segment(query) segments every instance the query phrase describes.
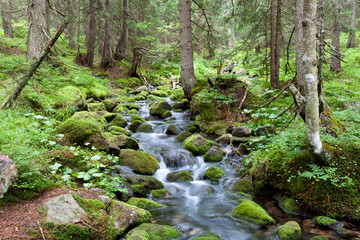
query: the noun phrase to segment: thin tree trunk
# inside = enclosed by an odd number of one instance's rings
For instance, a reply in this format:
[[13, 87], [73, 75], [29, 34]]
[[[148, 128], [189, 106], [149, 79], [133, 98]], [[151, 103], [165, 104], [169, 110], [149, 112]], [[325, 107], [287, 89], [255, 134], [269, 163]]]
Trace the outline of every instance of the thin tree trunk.
[[43, 0], [45, 1], [45, 5], [46, 13], [45, 11], [46, 22], [46, 26], [45, 30], [47, 35], [50, 36], [50, 5], [48, 0]]
[[272, 85], [273, 88], [278, 89], [280, 88], [279, 83], [279, 74], [280, 68], [281, 48], [281, 6], [282, 2], [281, 0], [277, 0], [277, 6], [276, 25], [276, 37], [275, 64], [275, 77], [274, 81]]
[[355, 48], [355, 34], [356, 22], [356, 18], [357, 4], [356, 0], [352, 0], [352, 11], [350, 23], [350, 32], [348, 37], [347, 48]]
[[333, 19], [332, 40], [332, 45], [334, 49], [332, 50], [331, 63], [330, 67], [331, 71], [336, 72], [338, 72], [337, 73], [341, 71], [340, 50], [340, 4], [340, 0], [333, 0], [334, 7], [333, 11], [334, 11]]
[[304, 18], [303, 23], [304, 29], [303, 29], [305, 41], [304, 48], [304, 54], [303, 58], [304, 62], [305, 78], [306, 83], [305, 85], [306, 93], [305, 97], [306, 99], [305, 103], [306, 125], [306, 133], [307, 141], [310, 146], [312, 150], [315, 154], [321, 154], [323, 151], [323, 145], [320, 139], [320, 135], [319, 131], [320, 127], [319, 108], [318, 87], [317, 69], [316, 62], [317, 64], [316, 49], [316, 35], [317, 31], [316, 22], [317, 0], [304, 0]]
[[133, 77], [135, 77], [140, 78], [138, 74], [137, 73], [137, 68], [139, 67], [142, 56], [142, 55], [141, 51], [137, 48], [135, 48], [133, 52], [133, 58], [131, 67], [129, 71], [128, 76]]
[[111, 5], [109, 0], [106, 0], [106, 6], [107, 16], [105, 24], [105, 31], [104, 42], [103, 53], [100, 67], [102, 68], [100, 69], [106, 70], [111, 65], [112, 53], [112, 31], [113, 25], [112, 12]]
[[94, 0], [90, 0], [89, 2], [89, 6], [90, 12], [89, 11], [90, 16], [90, 20], [89, 25], [87, 39], [87, 53], [85, 59], [85, 65], [89, 67], [91, 67], [93, 66], [95, 47], [96, 38], [95, 33], [96, 21], [95, 17]]
[[321, 114], [324, 109], [323, 85], [323, 66], [325, 59], [325, 22], [324, 24], [325, 18], [324, 8], [325, 6], [325, 1], [321, 1], [318, 7], [318, 15], [320, 30], [319, 29], [320, 34], [319, 45], [319, 49], [318, 70], [318, 82], [319, 80], [318, 86], [319, 106], [319, 111]]
[[5, 35], [6, 35], [10, 38], [14, 38], [13, 32], [12, 21], [12, 12], [11, 14], [12, 9], [11, 0], [2, 0], [1, 9], [2, 24]]
[[28, 0], [28, 9], [27, 11], [29, 28], [28, 26], [27, 46], [27, 50], [26, 57], [28, 61], [34, 58], [38, 58], [47, 41], [47, 38], [45, 34], [46, 28], [46, 5], [45, 0]]
[[303, 24], [302, 26], [303, 18], [303, 7], [304, 3], [303, 0], [297, 0], [296, 3], [296, 64], [297, 82], [299, 89], [300, 92], [304, 97], [305, 93], [305, 84], [304, 69], [302, 57], [303, 57], [303, 51], [304, 47], [303, 40]]
[[276, 55], [275, 36], [275, 27], [274, 0], [271, 0], [270, 4], [270, 82], [272, 87], [275, 88], [276, 88], [278, 81], [278, 79], [276, 79], [277, 74], [276, 73]]
[[191, 92], [194, 87], [196, 82], [196, 78], [194, 73], [193, 54], [192, 34], [191, 23], [191, 0], [179, 0], [179, 7], [180, 29], [180, 51], [181, 59], [180, 57], [181, 63], [181, 79], [182, 85], [185, 95], [187, 99], [191, 100]]
[[114, 58], [115, 59], [119, 61], [120, 61], [125, 58], [126, 44], [127, 46], [128, 38], [128, 30], [129, 10], [129, 0], [123, 0], [123, 19], [122, 34], [115, 51]]
[[74, 40], [75, 36], [75, 28], [76, 22], [75, 9], [75, 5], [74, 0], [67, 0], [67, 15], [69, 23], [67, 30], [67, 36], [69, 44], [69, 48], [73, 50], [76, 49], [76, 44]]

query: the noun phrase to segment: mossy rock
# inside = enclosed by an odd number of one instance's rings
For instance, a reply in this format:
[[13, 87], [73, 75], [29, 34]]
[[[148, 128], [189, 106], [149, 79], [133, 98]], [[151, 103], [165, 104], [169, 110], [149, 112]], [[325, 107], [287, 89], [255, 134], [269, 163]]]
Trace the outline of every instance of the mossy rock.
[[213, 166], [213, 167], [208, 168], [205, 172], [203, 176], [204, 181], [205, 180], [209, 180], [214, 184], [218, 183], [221, 178], [226, 175], [224, 171], [223, 171], [217, 167]]
[[137, 185], [141, 186], [141, 188], [137, 187], [142, 191], [140, 192], [142, 193], [137, 196], [145, 196], [151, 192], [149, 191], [156, 190], [163, 190], [164, 186], [162, 182], [155, 178], [151, 176], [145, 176], [134, 174], [123, 174], [122, 177], [124, 183], [129, 186], [133, 186]]
[[208, 230], [204, 231], [201, 231], [200, 234], [198, 234], [195, 236], [189, 239], [192, 240], [222, 240], [222, 239], [219, 235], [214, 233], [210, 231], [206, 231]]
[[186, 139], [192, 135], [192, 133], [190, 132], [185, 131], [185, 132], [180, 133], [179, 135], [175, 137], [176, 142], [182, 142]]
[[187, 132], [195, 133], [197, 130], [197, 125], [195, 123], [191, 123], [186, 129]]
[[140, 122], [145, 122], [145, 120], [143, 118], [136, 114], [135, 114], [131, 116], [131, 122], [133, 122], [137, 120], [142, 121]]
[[[132, 138], [122, 134], [123, 135], [117, 135], [106, 138], [107, 141], [113, 144], [121, 149], [132, 149], [137, 150], [139, 149], [139, 145], [136, 139]], [[104, 137], [106, 137], [105, 135]]]
[[189, 151], [193, 153], [196, 156], [202, 155], [206, 153], [209, 149], [215, 145], [213, 142], [208, 140], [204, 138], [201, 135], [195, 134], [187, 138], [184, 142], [184, 148]]
[[131, 110], [135, 109], [136, 110], [140, 110], [141, 108], [139, 105], [135, 104], [127, 104], [128, 109]]
[[149, 200], [144, 198], [139, 198], [133, 197], [129, 199], [127, 203], [134, 206], [147, 210], [151, 210], [155, 209], [166, 208], [166, 207], [164, 204], [160, 204], [156, 202], [152, 201]]
[[130, 137], [131, 135], [131, 133], [127, 130], [121, 127], [115, 126], [110, 126], [108, 129], [108, 131], [112, 133], [114, 135], [122, 135], [122, 134], [127, 136]]
[[107, 123], [106, 119], [98, 114], [99, 113], [94, 112], [82, 111], [78, 112], [77, 112], [70, 118], [68, 119], [72, 119], [85, 120], [90, 121], [94, 123], [97, 123], [99, 127], [101, 130], [104, 129]]
[[105, 114], [101, 115], [105, 118], [108, 123], [109, 123], [116, 117], [117, 113], [102, 112], [101, 112], [98, 114], [103, 113]]
[[139, 120], [137, 120], [133, 121], [129, 126], [128, 129], [133, 132], [135, 133], [140, 125], [144, 123], [143, 122]]
[[142, 101], [147, 99], [147, 95], [146, 97], [145, 95], [140, 93], [141, 94], [137, 94], [135, 97], [135, 100], [138, 101]]
[[175, 125], [172, 124], [168, 126], [166, 132], [167, 135], [177, 135], [179, 131], [178, 130]]
[[88, 107], [90, 111], [95, 112], [102, 111], [106, 111], [105, 105], [101, 102], [97, 103], [92, 103], [88, 104]]
[[190, 103], [188, 99], [185, 99], [181, 100], [181, 102], [183, 105], [183, 109], [190, 109]]
[[88, 98], [92, 98], [100, 100], [102, 100], [109, 96], [110, 94], [110, 93], [107, 87], [103, 85], [96, 83], [94, 85], [89, 88], [87, 94], [88, 94]]
[[116, 114], [115, 118], [111, 121], [111, 123], [112, 125], [124, 128], [128, 125], [127, 120], [120, 114]]
[[252, 194], [254, 190], [252, 184], [249, 180], [245, 179], [241, 179], [237, 180], [233, 187], [232, 186], [231, 192], [236, 193], [243, 193]]
[[166, 112], [171, 110], [171, 106], [163, 99], [157, 102], [156, 102], [150, 106], [149, 110], [151, 115], [159, 118], [163, 118], [163, 114]]
[[243, 200], [231, 213], [233, 217], [247, 221], [251, 222], [261, 227], [266, 225], [269, 224], [274, 224], [275, 220], [260, 206], [254, 202], [250, 200]]
[[153, 95], [149, 95], [147, 99], [147, 100], [152, 101], [157, 101], [159, 98]]
[[71, 117], [75, 112], [75, 109], [72, 107], [64, 107], [66, 108], [62, 108], [56, 111], [55, 115], [55, 119], [57, 120], [64, 121]]
[[216, 139], [216, 141], [224, 145], [226, 145], [230, 144], [232, 137], [232, 135], [230, 134], [225, 134]]
[[131, 97], [123, 96], [118, 96], [116, 100], [122, 103], [135, 102], [135, 99]]
[[310, 240], [328, 240], [328, 238], [324, 236], [320, 235], [316, 236], [315, 236], [309, 239]]
[[137, 114], [138, 112], [139, 111], [135, 109], [131, 109], [133, 110], [128, 111], [128, 114]]
[[65, 139], [70, 142], [76, 144], [83, 145], [87, 142], [88, 142], [91, 137], [100, 135], [102, 129], [100, 129], [99, 124], [96, 122], [85, 119], [74, 119], [70, 118], [63, 123], [57, 128], [57, 132], [62, 133], [65, 135]]
[[[154, 224], [144, 223], [132, 230], [126, 235], [126, 239], [129, 240], [140, 240], [138, 239], [145, 240], [167, 240], [178, 239], [181, 237], [181, 233], [176, 229], [169, 226]], [[142, 239], [138, 237], [140, 236], [144, 236], [144, 232], [148, 234], [150, 238], [146, 238]]]
[[155, 90], [157, 91], [153, 91], [152, 94], [159, 97], [167, 97], [168, 95], [169, 94], [165, 91], [161, 90]]
[[170, 194], [168, 190], [166, 189], [160, 189], [156, 190], [152, 190], [151, 192], [152, 198], [164, 198]]
[[338, 223], [338, 221], [334, 219], [324, 216], [318, 216], [314, 218], [313, 217], [312, 222], [315, 224], [322, 227], [332, 228], [334, 226]]
[[57, 100], [55, 104], [56, 107], [69, 105], [73, 106], [76, 105], [77, 102], [81, 101], [85, 101], [86, 97], [87, 96], [83, 94], [79, 88], [72, 86], [67, 86], [62, 88], [57, 91], [58, 96]]
[[277, 233], [279, 237], [280, 240], [299, 240], [301, 237], [301, 228], [297, 222], [293, 221], [290, 221], [285, 224], [281, 226], [277, 229]]
[[159, 167], [159, 163], [157, 159], [151, 154], [146, 152], [140, 151], [136, 151], [128, 149], [123, 149], [125, 150], [121, 150], [119, 157], [119, 161], [121, 165], [124, 165], [129, 167], [136, 173], [146, 175], [153, 175], [155, 172]]
[[147, 123], [142, 123], [137, 129], [136, 131], [139, 132], [150, 133], [152, 130], [152, 125]]
[[300, 210], [300, 206], [295, 202], [293, 198], [285, 196], [280, 196], [276, 199], [278, 199], [280, 207], [286, 212], [289, 213], [298, 213]]
[[117, 101], [115, 99], [109, 98], [110, 99], [106, 99], [101, 102], [103, 103], [105, 107], [108, 112], [112, 112], [115, 108], [117, 105]]
[[120, 104], [116, 106], [113, 110], [114, 113], [125, 113], [129, 111], [129, 110], [126, 105], [122, 104]]
[[183, 105], [182, 103], [175, 103], [172, 105], [172, 109], [174, 110], [177, 109], [181, 109], [182, 110], [184, 106]]
[[205, 162], [219, 162], [223, 159], [223, 155], [224, 155], [222, 150], [218, 147], [217, 146], [213, 146], [206, 152], [204, 158]]
[[161, 117], [161, 119], [165, 119], [172, 116], [172, 115], [171, 111], [167, 111], [163, 113]]
[[167, 175], [166, 180], [168, 181], [175, 182], [188, 182], [193, 181], [193, 172], [190, 170], [186, 170], [184, 171], [176, 172], [172, 172]]

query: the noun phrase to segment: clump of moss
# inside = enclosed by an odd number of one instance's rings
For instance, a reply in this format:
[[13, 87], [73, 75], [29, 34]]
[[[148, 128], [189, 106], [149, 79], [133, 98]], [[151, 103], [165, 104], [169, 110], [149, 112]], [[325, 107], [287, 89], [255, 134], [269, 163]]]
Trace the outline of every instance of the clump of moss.
[[312, 222], [315, 224], [319, 226], [326, 227], [328, 227], [329, 228], [338, 223], [338, 221], [334, 219], [324, 216], [318, 216], [314, 218], [313, 217]]
[[204, 172], [203, 179], [206, 180], [208, 179], [209, 180], [214, 184], [219, 183], [219, 181], [222, 177], [226, 175], [225, 172], [218, 168], [214, 166], [209, 168]]
[[149, 236], [150, 237], [146, 239], [153, 240], [166, 240], [177, 239], [181, 237], [181, 233], [177, 230], [176, 229], [169, 226], [154, 224], [145, 223], [132, 230], [126, 235], [126, 239], [128, 240], [132, 240], [139, 239], [138, 236], [144, 236], [143, 232], [146, 232]]
[[300, 211], [300, 206], [295, 202], [293, 198], [285, 196], [279, 196], [278, 199], [280, 207], [282, 207], [285, 212], [292, 213], [296, 213]]
[[204, 138], [201, 135], [195, 134], [187, 138], [184, 142], [184, 148], [191, 152], [196, 156], [202, 155], [206, 153], [211, 147], [215, 145], [213, 142], [208, 140]]
[[143, 118], [136, 114], [133, 114], [131, 117], [131, 122], [135, 122], [133, 121], [138, 120], [142, 122], [146, 122], [145, 121]]
[[252, 185], [250, 181], [246, 179], [238, 179], [232, 188], [231, 191], [234, 193], [243, 193], [252, 194], [254, 190]]
[[189, 239], [192, 240], [222, 240], [222, 238], [218, 235], [210, 231], [202, 231], [196, 236]]
[[136, 151], [128, 149], [123, 149], [125, 150], [121, 150], [119, 157], [119, 163], [126, 166], [130, 167], [135, 173], [137, 173], [145, 175], [153, 175], [158, 168], [159, 166], [158, 160], [152, 155], [149, 153], [141, 151]]
[[110, 132], [115, 135], [119, 135], [123, 134], [129, 137], [131, 136], [131, 133], [127, 130], [123, 128], [116, 126], [110, 126], [108, 130]]
[[129, 199], [127, 203], [134, 206], [147, 210], [154, 209], [165, 208], [166, 206], [162, 204], [156, 203], [158, 202], [151, 201], [147, 199], [143, 198], [139, 198], [133, 197]]
[[137, 132], [141, 132], [148, 133], [152, 131], [152, 125], [147, 123], [142, 123], [136, 130]]
[[[149, 111], [150, 109], [150, 114], [157, 117], [161, 118], [165, 118], [164, 115], [166, 112], [171, 110], [171, 106], [164, 100], [163, 99], [159, 101], [150, 106]], [[171, 115], [171, 112], [170, 113]]]
[[182, 142], [186, 139], [192, 135], [192, 133], [187, 131], [180, 133], [179, 135], [175, 137], [175, 140], [178, 142]]
[[168, 174], [166, 178], [167, 181], [173, 181], [188, 182], [193, 181], [193, 172], [190, 170], [185, 170], [187, 171], [173, 172]]
[[223, 156], [224, 155], [222, 151], [219, 147], [215, 146], [214, 146], [208, 150], [205, 154], [204, 158], [205, 162], [220, 162], [222, 160]]
[[299, 240], [301, 237], [301, 228], [297, 222], [293, 221], [290, 221], [285, 224], [281, 226], [277, 229], [277, 233], [280, 239], [281, 240]]
[[80, 145], [84, 145], [89, 139], [91, 137], [96, 135], [100, 135], [101, 129], [100, 129], [98, 124], [94, 122], [86, 120], [87, 119], [73, 119], [71, 118], [67, 120], [57, 128], [57, 132], [65, 134], [65, 137], [69, 142], [78, 144]]
[[162, 198], [166, 197], [168, 193], [169, 193], [167, 189], [160, 189], [156, 190], [152, 190], [151, 193], [152, 194], [152, 198]]

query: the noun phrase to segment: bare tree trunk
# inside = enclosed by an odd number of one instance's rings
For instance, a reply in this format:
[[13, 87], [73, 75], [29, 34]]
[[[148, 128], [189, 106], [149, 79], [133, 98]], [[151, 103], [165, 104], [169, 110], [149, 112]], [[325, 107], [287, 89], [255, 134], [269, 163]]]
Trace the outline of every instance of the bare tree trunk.
[[180, 57], [181, 63], [181, 79], [182, 85], [186, 98], [190, 100], [191, 98], [191, 92], [194, 87], [196, 82], [196, 78], [194, 73], [193, 56], [192, 32], [191, 25], [191, 0], [179, 0], [179, 7], [180, 29], [180, 51], [181, 59]]
[[112, 57], [112, 30], [113, 26], [112, 11], [111, 5], [109, 0], [106, 0], [106, 7], [107, 15], [106, 13], [105, 31], [104, 42], [103, 53], [100, 67], [102, 68], [100, 69], [106, 70], [109, 66], [110, 68]]
[[45, 34], [46, 28], [46, 0], [28, 0], [28, 8], [27, 12], [28, 16], [28, 24], [29, 24], [27, 40], [27, 51], [26, 55], [27, 61], [31, 60], [34, 58], [38, 58], [47, 41], [47, 38]]
[[50, 36], [50, 7], [49, 0], [45, 0], [45, 5], [46, 13], [45, 11], [46, 22], [46, 26], [45, 30], [47, 35]]
[[304, 0], [304, 16], [303, 23], [304, 29], [303, 29], [305, 41], [304, 55], [303, 57], [305, 73], [305, 77], [306, 85], [305, 84], [306, 93], [305, 97], [306, 99], [305, 104], [306, 122], [306, 131], [307, 141], [310, 146], [312, 150], [315, 154], [321, 154], [323, 151], [323, 145], [320, 139], [320, 135], [319, 130], [320, 126], [319, 109], [318, 84], [317, 71], [316, 42], [316, 35], [317, 31], [316, 22], [317, 0]]
[[103, 21], [100, 17], [100, 19], [98, 19], [97, 24], [97, 30], [98, 34], [97, 39], [98, 52], [98, 56], [102, 56], [103, 55], [104, 45], [104, 34], [102, 34], [104, 28], [103, 25]]
[[276, 76], [278, 76], [276, 73], [276, 54], [275, 35], [275, 15], [274, 0], [271, 0], [270, 3], [271, 3], [270, 8], [270, 27], [271, 25], [270, 34], [270, 81], [271, 85], [273, 88], [277, 88], [278, 83], [278, 79], [276, 79]]
[[318, 7], [318, 15], [320, 30], [319, 29], [320, 34], [319, 45], [319, 49], [318, 70], [318, 82], [319, 80], [318, 86], [319, 106], [319, 112], [322, 113], [324, 109], [324, 105], [323, 86], [323, 66], [325, 59], [325, 22], [324, 24], [325, 19], [325, 15], [324, 11], [325, 5], [325, 1], [321, 0]]
[[140, 78], [138, 74], [137, 73], [137, 68], [139, 67], [142, 56], [142, 55], [141, 51], [137, 48], [135, 48], [133, 52], [133, 58], [131, 67], [129, 71], [128, 76], [133, 77], [135, 77]]
[[11, 0], [2, 0], [1, 9], [2, 24], [5, 35], [6, 35], [10, 38], [14, 38], [12, 24], [12, 12], [11, 14], [12, 9]]
[[119, 61], [120, 61], [125, 58], [126, 44], [127, 46], [128, 38], [128, 32], [129, 8], [129, 0], [123, 0], [123, 19], [122, 34], [115, 51], [114, 58], [115, 59]]
[[304, 97], [305, 93], [305, 82], [304, 71], [303, 60], [302, 60], [304, 48], [303, 37], [303, 24], [302, 26], [303, 18], [303, 9], [304, 1], [302, 0], [297, 0], [296, 3], [296, 64], [297, 82], [299, 89], [300, 92]]
[[275, 64], [275, 80], [272, 85], [273, 88], [278, 89], [280, 88], [279, 81], [280, 60], [281, 56], [281, 6], [282, 2], [281, 0], [277, 0], [277, 6], [276, 25], [276, 37]]
[[341, 71], [340, 50], [340, 4], [340, 0], [333, 0], [334, 7], [333, 11], [334, 11], [333, 21], [332, 38], [332, 45], [334, 49], [332, 51], [331, 61], [330, 70], [337, 73]]
[[86, 46], [87, 44], [87, 53], [85, 59], [85, 65], [89, 67], [92, 67], [93, 65], [95, 48], [95, 44], [96, 40], [95, 31], [96, 23], [94, 5], [95, 0], [90, 0], [89, 3], [89, 7], [90, 13], [89, 11], [90, 17], [89, 27], [88, 30], [87, 41]]
[[356, 22], [356, 18], [357, 4], [356, 0], [352, 0], [352, 12], [350, 22], [350, 32], [348, 37], [347, 48], [355, 48], [355, 34]]
[[69, 43], [69, 48], [73, 50], [76, 49], [76, 44], [74, 40], [75, 38], [75, 28], [76, 22], [75, 9], [75, 5], [74, 0], [67, 0], [67, 15], [69, 23], [68, 25], [67, 32], [67, 36]]

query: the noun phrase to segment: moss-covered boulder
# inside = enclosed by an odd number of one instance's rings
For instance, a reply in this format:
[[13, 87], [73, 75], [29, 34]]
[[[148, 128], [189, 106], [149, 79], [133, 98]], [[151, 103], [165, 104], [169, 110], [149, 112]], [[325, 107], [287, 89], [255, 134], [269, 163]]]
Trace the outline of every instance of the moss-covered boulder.
[[279, 237], [280, 240], [299, 240], [301, 237], [301, 228], [297, 222], [293, 221], [290, 221], [285, 224], [281, 226], [277, 229], [277, 233]]
[[195, 124], [197, 123], [191, 123], [191, 124], [187, 126], [186, 131], [193, 133], [195, 133], [198, 129], [197, 125]]
[[181, 109], [182, 110], [184, 106], [183, 105], [180, 101], [179, 103], [175, 103], [172, 105], [172, 109], [174, 110]]
[[309, 239], [310, 240], [328, 240], [328, 238], [324, 236], [320, 235], [316, 236], [315, 236]]
[[116, 114], [116, 116], [114, 118], [111, 122], [112, 125], [124, 128], [128, 125], [127, 120], [120, 114]]
[[88, 104], [88, 106], [89, 110], [93, 112], [106, 111], [105, 105], [101, 102], [97, 102], [99, 103], [92, 103]]
[[232, 135], [230, 134], [225, 134], [216, 139], [216, 141], [224, 145], [226, 145], [230, 144], [232, 137]]
[[164, 186], [161, 181], [151, 176], [145, 176], [134, 174], [122, 174], [122, 179], [124, 183], [125, 188], [130, 189], [134, 196], [142, 197], [146, 197], [152, 190], [163, 190]]
[[128, 114], [137, 114], [138, 112], [139, 111], [135, 109], [131, 109], [133, 110], [128, 111]]
[[123, 235], [126, 231], [140, 224], [145, 223], [150, 221], [152, 217], [150, 213], [146, 210], [130, 205], [120, 201], [113, 200], [109, 203], [108, 204], [107, 209], [109, 213], [109, 214], [115, 222], [116, 230], [117, 228], [117, 233], [119, 236]]
[[121, 134], [122, 135], [117, 135], [109, 136], [106, 140], [111, 143], [117, 146], [118, 148], [123, 149], [132, 149], [137, 150], [139, 149], [139, 145], [136, 139], [129, 137], [125, 135]]
[[193, 172], [190, 170], [186, 170], [184, 171], [176, 172], [172, 172], [167, 175], [166, 180], [168, 181], [175, 182], [173, 181], [182, 182], [188, 182], [193, 181]]
[[145, 122], [145, 120], [143, 118], [136, 114], [133, 114], [131, 117], [131, 122], [133, 122], [137, 120], [142, 121], [140, 122]]
[[214, 233], [210, 231], [205, 230], [207, 231], [202, 231], [198, 234], [195, 236], [191, 238], [189, 239], [191, 240], [222, 240], [222, 239], [219, 235]]
[[100, 134], [102, 129], [100, 128], [98, 123], [90, 120], [88, 119], [76, 119], [70, 118], [64, 122], [57, 128], [57, 132], [62, 133], [65, 135], [65, 140], [71, 143], [74, 143], [79, 145], [83, 145], [88, 142], [92, 137], [101, 135]]
[[181, 233], [176, 229], [169, 226], [154, 224], [145, 223], [132, 230], [126, 235], [126, 239], [129, 240], [167, 240], [178, 239], [181, 237]]
[[252, 132], [250, 128], [243, 126], [239, 127], [237, 127], [232, 131], [232, 135], [235, 137], [239, 137], [239, 138], [243, 137], [247, 137], [251, 135]]
[[98, 124], [98, 125], [101, 130], [104, 129], [107, 123], [106, 119], [97, 113], [96, 112], [80, 111], [81, 112], [76, 112], [70, 119], [85, 120], [90, 121], [94, 123]]
[[182, 142], [186, 139], [192, 135], [192, 133], [187, 131], [180, 133], [179, 135], [175, 137], [175, 141], [178, 142]]
[[208, 140], [197, 134], [193, 134], [184, 141], [184, 148], [189, 151], [193, 153], [196, 156], [202, 155], [206, 153], [209, 149], [215, 145], [213, 142]]
[[119, 157], [119, 161], [121, 165], [124, 165], [129, 167], [136, 173], [146, 175], [153, 175], [158, 168], [159, 166], [158, 160], [151, 154], [146, 152], [140, 151], [136, 151], [128, 149], [123, 149], [125, 150], [121, 150]]
[[114, 118], [115, 118], [117, 114], [116, 113], [102, 112], [97, 112], [104, 117], [109, 124]]
[[87, 90], [87, 94], [89, 98], [93, 98], [98, 100], [102, 100], [106, 98], [110, 95], [110, 93], [107, 87], [99, 83], [94, 83], [94, 84], [90, 86]]
[[178, 130], [175, 125], [172, 124], [168, 126], [166, 132], [166, 134], [171, 135], [177, 135], [179, 131]]
[[300, 212], [300, 207], [295, 201], [293, 198], [286, 196], [277, 196], [277, 199], [281, 208], [286, 212], [289, 213], [296, 213]]
[[124, 96], [119, 96], [115, 99], [118, 101], [122, 103], [136, 102], [135, 101], [135, 99], [134, 98], [123, 95]]
[[120, 104], [116, 106], [113, 110], [114, 113], [125, 113], [129, 111], [129, 110], [125, 104]]
[[115, 126], [110, 126], [108, 129], [108, 131], [112, 133], [114, 135], [122, 135], [122, 134], [127, 136], [130, 137], [131, 135], [131, 133], [127, 130], [121, 127]]
[[171, 106], [163, 99], [151, 105], [149, 110], [151, 115], [160, 118], [162, 118], [164, 113], [171, 110]]
[[112, 112], [114, 110], [118, 103], [117, 102], [115, 99], [109, 98], [110, 99], [106, 99], [101, 102], [103, 103], [105, 107], [108, 112]]
[[220, 162], [223, 158], [223, 152], [219, 147], [215, 146], [213, 146], [206, 152], [204, 158], [205, 162]]
[[63, 107], [69, 105], [74, 106], [74, 107], [80, 102], [84, 102], [86, 98], [86, 95], [83, 94], [80, 90], [80, 89], [74, 86], [65, 86], [67, 87], [60, 88], [57, 92], [58, 98], [56, 98], [57, 100], [55, 104], [56, 107]]
[[162, 208], [166, 208], [166, 206], [164, 204], [160, 204], [156, 202], [143, 198], [139, 198], [133, 197], [129, 199], [127, 203], [134, 206], [147, 210], [158, 209]]
[[137, 120], [133, 121], [129, 126], [128, 129], [133, 132], [135, 132], [133, 133], [137, 132], [138, 127], [142, 124], [143, 124], [143, 122], [139, 120]]
[[151, 132], [153, 128], [151, 124], [146, 123], [142, 123], [137, 129], [136, 131], [139, 132], [149, 133]]
[[172, 116], [172, 115], [171, 111], [167, 111], [163, 113], [161, 117], [161, 119], [165, 119]]
[[231, 190], [231, 192], [240, 194], [243, 193], [252, 194], [254, 190], [252, 183], [249, 180], [245, 179], [240, 179], [236, 181]]
[[157, 190], [152, 190], [151, 193], [152, 198], [156, 198], [154, 199], [161, 198], [165, 198], [170, 194], [168, 190], [166, 189], [159, 189]]
[[169, 94], [165, 91], [161, 90], [155, 90], [157, 91], [153, 91], [152, 94], [159, 97], [167, 97], [168, 95]]
[[330, 218], [325, 216], [318, 216], [314, 218], [313, 217], [312, 222], [315, 224], [322, 227], [331, 228], [336, 228], [339, 222], [335, 219]]
[[233, 217], [247, 221], [251, 222], [261, 227], [266, 225], [275, 223], [275, 220], [260, 206], [254, 202], [250, 200], [243, 200], [231, 213]]
[[205, 180], [209, 180], [214, 184], [219, 183], [219, 181], [222, 177], [226, 175], [224, 171], [223, 171], [217, 167], [213, 166], [213, 167], [208, 168], [205, 172], [203, 176], [204, 181]]
[[135, 100], [138, 101], [146, 100], [147, 98], [147, 96], [143, 94], [140, 93], [135, 96]]
[[141, 108], [139, 105], [135, 104], [127, 104], [128, 109], [131, 110], [135, 110], [133, 109], [137, 110], [140, 110]]

